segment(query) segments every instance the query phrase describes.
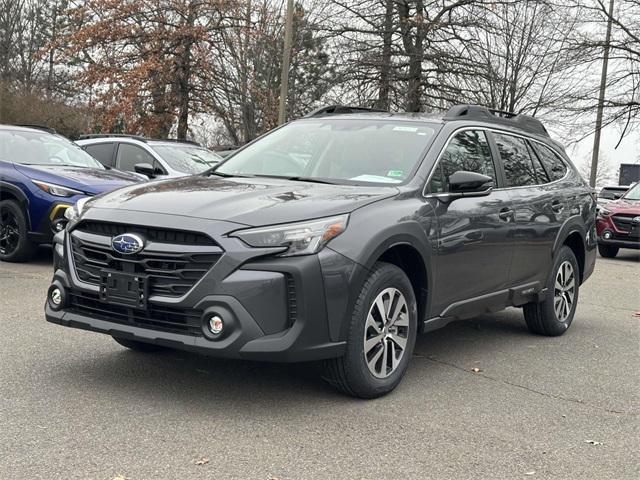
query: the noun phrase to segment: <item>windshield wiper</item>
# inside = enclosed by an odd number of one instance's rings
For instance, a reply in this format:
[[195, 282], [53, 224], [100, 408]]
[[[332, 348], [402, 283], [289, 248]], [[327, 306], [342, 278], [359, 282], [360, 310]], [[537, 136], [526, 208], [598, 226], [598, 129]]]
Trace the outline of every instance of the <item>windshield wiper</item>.
[[316, 183], [325, 184], [336, 185], [337, 183], [332, 181], [319, 178], [312, 177], [296, 176], [290, 176], [290, 177], [274, 175], [255, 175], [258, 177], [262, 177], [280, 179], [292, 181], [296, 181]]
[[254, 175], [236, 174], [231, 174], [227, 173], [219, 172], [215, 170], [211, 170], [207, 172], [204, 173], [208, 176], [215, 175], [215, 176], [219, 176], [225, 178], [251, 178], [255, 177]]

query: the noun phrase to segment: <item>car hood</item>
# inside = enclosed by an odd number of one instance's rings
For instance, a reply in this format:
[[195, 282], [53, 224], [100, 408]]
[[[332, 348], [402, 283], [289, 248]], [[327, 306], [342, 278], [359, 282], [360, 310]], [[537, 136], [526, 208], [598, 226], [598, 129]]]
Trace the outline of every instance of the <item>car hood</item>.
[[350, 212], [369, 203], [396, 195], [399, 190], [395, 187], [374, 187], [333, 185], [264, 178], [229, 178], [194, 176], [175, 179], [152, 182], [125, 188], [102, 196], [91, 202], [91, 208], [119, 209], [204, 218], [211, 220], [229, 221], [245, 225], [256, 226], [292, 222]]
[[15, 168], [22, 173], [32, 179], [57, 184], [62, 186], [76, 189], [91, 194], [96, 194], [108, 191], [134, 183], [139, 183], [144, 180], [136, 175], [121, 171], [113, 170], [73, 167], [64, 167], [32, 165], [24, 165], [16, 164]]
[[640, 201], [629, 200], [623, 199], [618, 199], [620, 200], [610, 201], [603, 207], [615, 214], [623, 213], [627, 214], [640, 215]]

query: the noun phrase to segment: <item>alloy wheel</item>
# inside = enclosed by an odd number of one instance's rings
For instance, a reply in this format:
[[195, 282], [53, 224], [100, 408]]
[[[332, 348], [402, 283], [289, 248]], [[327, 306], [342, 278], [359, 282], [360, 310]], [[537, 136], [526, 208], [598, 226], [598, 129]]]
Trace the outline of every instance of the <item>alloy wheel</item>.
[[560, 322], [565, 322], [570, 316], [574, 302], [576, 282], [575, 273], [573, 266], [569, 261], [564, 261], [559, 267], [556, 276], [554, 290], [554, 309], [556, 317]]
[[369, 310], [364, 331], [364, 357], [369, 370], [376, 378], [386, 378], [396, 370], [404, 355], [408, 341], [409, 325], [409, 313], [406, 300], [403, 294], [397, 288], [387, 288], [380, 293], [373, 302]]
[[20, 236], [18, 221], [14, 214], [9, 210], [2, 210], [0, 213], [0, 254], [6, 255], [10, 255], [18, 248]]

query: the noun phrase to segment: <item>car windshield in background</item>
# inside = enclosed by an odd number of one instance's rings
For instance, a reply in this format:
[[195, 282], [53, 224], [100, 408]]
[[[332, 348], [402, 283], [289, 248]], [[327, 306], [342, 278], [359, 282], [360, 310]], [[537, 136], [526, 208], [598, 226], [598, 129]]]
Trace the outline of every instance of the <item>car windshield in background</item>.
[[346, 184], [361, 183], [396, 184], [405, 181], [411, 174], [421, 159], [435, 131], [435, 127], [424, 123], [386, 120], [339, 119], [335, 118], [297, 121], [274, 131], [255, 143], [238, 152], [227, 161], [215, 169], [216, 173], [231, 175], [271, 176], [287, 178], [314, 179]]
[[153, 145], [154, 150], [174, 169], [180, 172], [190, 174], [197, 174], [209, 169], [222, 160], [222, 158], [214, 153], [204, 148], [185, 145]]
[[59, 136], [41, 132], [10, 130], [2, 130], [0, 134], [0, 158], [17, 163], [27, 165], [52, 166], [70, 166], [84, 168], [104, 169], [104, 166], [76, 145], [69, 141]]
[[623, 198], [627, 200], [640, 200], [640, 182], [633, 187], [625, 194]]

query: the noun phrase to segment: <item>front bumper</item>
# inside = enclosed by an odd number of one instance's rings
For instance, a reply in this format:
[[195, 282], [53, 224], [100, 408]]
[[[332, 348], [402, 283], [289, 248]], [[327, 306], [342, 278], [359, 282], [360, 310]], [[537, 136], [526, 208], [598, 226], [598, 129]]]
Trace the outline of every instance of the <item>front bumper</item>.
[[612, 217], [599, 217], [596, 222], [597, 232], [597, 240], [598, 244], [614, 246], [614, 247], [634, 249], [640, 249], [640, 238], [637, 236], [632, 236], [629, 232], [623, 231], [617, 228], [612, 219]]
[[71, 203], [63, 202], [54, 202], [42, 218], [36, 230], [29, 232], [29, 238], [36, 243], [50, 243], [54, 235], [64, 228], [67, 222], [64, 216], [65, 212], [68, 208], [72, 207]]
[[[55, 236], [53, 284], [64, 290], [66, 300], [61, 309], [56, 309], [47, 301], [45, 311], [47, 321], [57, 324], [219, 357], [289, 362], [306, 361], [337, 357], [344, 353], [346, 342], [337, 335], [347, 317], [351, 281], [360, 267], [343, 256], [327, 248], [317, 255], [283, 258], [270, 256], [264, 251], [247, 247], [237, 239], [219, 234], [231, 227], [223, 222], [206, 222], [199, 219], [181, 219], [180, 229], [207, 233], [224, 249], [224, 253], [211, 269], [182, 297], [149, 296], [147, 311], [116, 308], [100, 300], [97, 286], [87, 284], [78, 278], [70, 250], [70, 234]], [[175, 331], [152, 317], [157, 310], [166, 318], [167, 312], [189, 313], [189, 332]], [[118, 223], [145, 225], [161, 225], [167, 218], [161, 220], [154, 214], [136, 214], [136, 223], [130, 212], [118, 212]], [[215, 336], [207, 329], [208, 320], [213, 314], [221, 315], [225, 322], [225, 335]], [[106, 211], [94, 213], [103, 221], [114, 221]], [[328, 302], [326, 292], [341, 291]]]

